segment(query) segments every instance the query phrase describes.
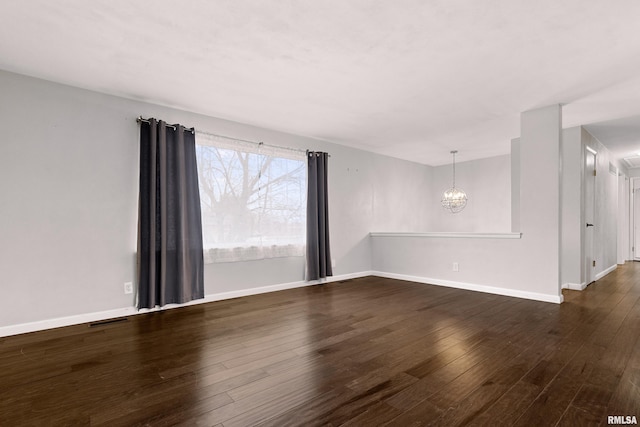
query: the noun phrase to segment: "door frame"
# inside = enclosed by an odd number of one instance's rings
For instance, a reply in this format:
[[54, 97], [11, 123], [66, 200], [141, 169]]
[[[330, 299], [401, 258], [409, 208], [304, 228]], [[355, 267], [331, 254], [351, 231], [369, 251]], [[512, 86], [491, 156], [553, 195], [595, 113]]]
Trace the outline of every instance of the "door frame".
[[640, 227], [640, 211], [636, 210], [636, 205], [640, 200], [640, 185], [636, 190], [636, 186], [640, 179], [636, 177], [631, 179], [630, 186], [630, 259], [633, 261], [640, 261], [640, 252], [638, 249], [638, 245], [640, 244], [640, 240], [636, 229]]
[[[596, 203], [596, 186], [597, 152], [588, 146], [585, 146], [584, 169], [584, 222], [581, 227], [584, 227], [583, 253], [584, 267], [584, 282], [586, 287], [594, 281], [596, 276], [594, 263], [595, 259], [595, 234], [594, 229], [597, 224], [595, 224]], [[593, 156], [593, 174], [589, 169], [589, 156]], [[588, 226], [585, 224], [594, 224], [594, 226]], [[591, 187], [591, 194], [589, 194], [589, 187]]]

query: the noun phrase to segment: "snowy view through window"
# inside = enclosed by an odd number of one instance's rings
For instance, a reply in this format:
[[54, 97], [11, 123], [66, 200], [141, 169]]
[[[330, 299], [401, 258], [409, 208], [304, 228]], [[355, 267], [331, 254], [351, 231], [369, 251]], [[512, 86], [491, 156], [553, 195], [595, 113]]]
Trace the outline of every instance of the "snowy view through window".
[[197, 156], [202, 214], [205, 262], [225, 262], [289, 256], [302, 256], [304, 252], [306, 212], [306, 157], [304, 152], [271, 147], [199, 134], [197, 138]]

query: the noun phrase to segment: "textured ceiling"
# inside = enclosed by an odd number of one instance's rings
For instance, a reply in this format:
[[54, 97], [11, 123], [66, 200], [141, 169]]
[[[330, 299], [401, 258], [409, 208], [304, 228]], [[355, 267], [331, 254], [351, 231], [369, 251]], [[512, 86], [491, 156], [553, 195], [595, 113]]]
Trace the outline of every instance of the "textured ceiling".
[[510, 139], [519, 136], [519, 112], [556, 103], [564, 104], [564, 126], [585, 125], [620, 158], [640, 150], [640, 36], [640, 2], [633, 0], [606, 2], [599, 0], [499, 0], [491, 1], [359, 0], [193, 0], [181, 2], [166, 0], [23, 0], [4, 3], [0, 17], [0, 69], [11, 71], [76, 86], [329, 141], [433, 165], [450, 162], [449, 150], [458, 148], [460, 161], [508, 153]]

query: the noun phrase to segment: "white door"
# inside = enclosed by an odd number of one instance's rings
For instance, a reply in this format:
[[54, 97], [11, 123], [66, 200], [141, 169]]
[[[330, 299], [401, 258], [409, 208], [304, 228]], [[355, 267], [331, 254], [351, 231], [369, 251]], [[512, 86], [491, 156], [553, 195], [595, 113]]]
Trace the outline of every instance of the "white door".
[[595, 188], [596, 154], [589, 150], [585, 150], [585, 184], [584, 189], [585, 193], [585, 236], [584, 245], [585, 267], [585, 282], [587, 285], [594, 281], [595, 275], [594, 236], [594, 229], [597, 224], [594, 224], [595, 214]]
[[634, 218], [633, 222], [634, 232], [633, 247], [634, 251], [632, 255], [634, 260], [640, 260], [640, 251], [638, 250], [638, 246], [640, 243], [640, 188], [634, 188], [634, 195], [633, 199], [634, 207], [633, 211], [634, 213]]

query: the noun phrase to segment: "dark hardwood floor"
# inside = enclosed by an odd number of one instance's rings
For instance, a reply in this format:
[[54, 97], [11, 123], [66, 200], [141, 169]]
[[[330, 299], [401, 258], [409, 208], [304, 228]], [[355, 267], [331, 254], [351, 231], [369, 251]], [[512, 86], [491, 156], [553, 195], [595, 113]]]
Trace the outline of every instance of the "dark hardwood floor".
[[565, 291], [565, 304], [559, 305], [373, 277], [229, 300], [130, 317], [123, 321], [96, 326], [80, 325], [0, 339], [0, 426], [60, 425], [129, 426], [133, 425], [282, 426], [343, 425], [347, 426], [472, 425], [560, 426], [607, 425], [607, 415], [640, 415], [640, 263], [628, 263], [581, 292]]

